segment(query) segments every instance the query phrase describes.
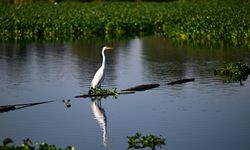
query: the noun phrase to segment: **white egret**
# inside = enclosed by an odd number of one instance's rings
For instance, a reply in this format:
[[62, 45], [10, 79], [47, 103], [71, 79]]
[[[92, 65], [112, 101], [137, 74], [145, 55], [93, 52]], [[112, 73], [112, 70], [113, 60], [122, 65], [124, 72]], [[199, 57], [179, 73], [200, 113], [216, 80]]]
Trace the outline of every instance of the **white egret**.
[[110, 49], [112, 49], [112, 47], [109, 47], [105, 46], [104, 48], [103, 46], [102, 53], [102, 64], [100, 68], [99, 68], [95, 74], [93, 79], [92, 80], [91, 84], [91, 88], [95, 88], [99, 86], [100, 88], [101, 86], [101, 82], [103, 81], [105, 73], [105, 56], [104, 51]]

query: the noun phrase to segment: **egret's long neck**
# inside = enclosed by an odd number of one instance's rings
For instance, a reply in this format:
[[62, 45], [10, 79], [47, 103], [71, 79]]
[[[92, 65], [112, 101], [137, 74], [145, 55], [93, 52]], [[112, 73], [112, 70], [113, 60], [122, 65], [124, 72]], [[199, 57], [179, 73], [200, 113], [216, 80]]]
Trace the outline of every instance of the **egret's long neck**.
[[105, 58], [104, 51], [106, 50], [102, 50], [102, 67], [105, 67]]

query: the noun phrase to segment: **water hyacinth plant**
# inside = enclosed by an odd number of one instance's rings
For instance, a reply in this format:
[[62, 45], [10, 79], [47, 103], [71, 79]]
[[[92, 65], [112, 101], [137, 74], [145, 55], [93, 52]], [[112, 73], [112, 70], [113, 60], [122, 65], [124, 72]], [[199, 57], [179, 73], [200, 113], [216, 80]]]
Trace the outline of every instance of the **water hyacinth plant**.
[[128, 139], [128, 149], [135, 148], [133, 149], [137, 149], [152, 148], [150, 149], [155, 150], [157, 146], [161, 148], [162, 145], [165, 145], [165, 139], [154, 135], [149, 134], [151, 135], [142, 136], [142, 134], [141, 133], [137, 133], [133, 136], [129, 136], [127, 137]]
[[30, 39], [84, 39], [99, 38], [104, 39], [140, 36], [143, 35], [161, 35], [174, 40], [185, 41], [208, 42], [225, 41], [239, 47], [250, 47], [249, 41], [250, 37], [250, 1], [232, 0], [224, 0], [220, 1], [214, 0], [207, 0], [203, 1], [199, 0], [185, 1], [176, 1], [163, 3], [147, 2], [92, 2], [88, 3], [72, 2], [63, 2], [53, 5], [43, 2], [35, 2], [23, 5], [0, 5], [0, 36], [2, 40], [15, 39], [21, 39], [25, 38]]
[[106, 97], [111, 95], [115, 97], [116, 99], [119, 94], [119, 90], [116, 88], [112, 90], [110, 89], [93, 88], [91, 88], [88, 93], [88, 96], [91, 97], [92, 100], [101, 100], [102, 98], [106, 98]]
[[45, 143], [34, 143], [29, 139], [28, 138], [23, 140], [23, 143], [17, 146], [15, 145], [13, 140], [10, 138], [5, 138], [3, 141], [3, 145], [0, 145], [0, 150], [58, 150], [56, 149], [65, 150], [74, 150], [74, 147], [72, 146], [68, 146], [68, 147], [64, 149], [60, 148], [58, 148], [54, 145], [52, 145]]
[[232, 62], [224, 64], [225, 65], [214, 70], [214, 74], [216, 75], [225, 76], [228, 78], [224, 81], [227, 82], [232, 82], [245, 81], [250, 73], [250, 69], [244, 62], [241, 61], [237, 62]]

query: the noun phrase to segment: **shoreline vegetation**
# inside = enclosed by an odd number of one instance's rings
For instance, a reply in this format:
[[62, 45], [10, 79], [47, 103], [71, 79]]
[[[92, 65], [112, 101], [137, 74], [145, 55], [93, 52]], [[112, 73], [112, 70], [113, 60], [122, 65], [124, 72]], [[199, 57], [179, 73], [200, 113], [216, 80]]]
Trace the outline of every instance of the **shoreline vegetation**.
[[43, 40], [48, 41], [55, 40], [85, 40], [98, 39], [105, 40], [127, 38], [156, 35], [165, 37], [173, 41], [190, 43], [191, 42], [200, 44], [205, 43], [214, 43], [223, 42], [232, 46], [237, 47], [250, 48], [250, 1], [244, 0], [232, 0], [228, 1], [210, 0], [203, 1], [199, 0], [193, 0], [189, 1], [183, 0], [167, 2], [94, 2], [64, 1], [57, 3], [49, 3], [46, 1], [33, 1], [33, 2], [25, 4], [0, 4], [0, 41], [17, 40]]

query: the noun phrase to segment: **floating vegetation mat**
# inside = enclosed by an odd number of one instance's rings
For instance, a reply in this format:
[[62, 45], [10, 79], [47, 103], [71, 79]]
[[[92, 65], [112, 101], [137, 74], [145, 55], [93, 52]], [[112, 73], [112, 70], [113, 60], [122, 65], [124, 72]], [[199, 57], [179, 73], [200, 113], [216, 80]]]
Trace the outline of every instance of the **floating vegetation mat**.
[[128, 139], [128, 149], [134, 148], [132, 149], [137, 149], [152, 148], [150, 149], [154, 150], [157, 148], [155, 147], [160, 147], [160, 149], [162, 145], [165, 145], [165, 140], [164, 138], [153, 135], [150, 134], [150, 135], [143, 136], [141, 133], [137, 133], [133, 136], [129, 136], [127, 137]]
[[106, 98], [106, 97], [111, 95], [115, 97], [116, 99], [119, 94], [119, 90], [116, 88], [112, 90], [110, 89], [93, 88], [91, 88], [88, 93], [88, 97], [90, 97], [94, 100], [101, 100], [102, 98]]
[[63, 150], [72, 150], [76, 149], [72, 146], [67, 146], [69, 147], [62, 149], [64, 148], [58, 148], [54, 145], [52, 145], [45, 143], [33, 143], [33, 141], [32, 141], [28, 138], [24, 139], [22, 144], [16, 146], [14, 143], [14, 141], [10, 138], [5, 138], [3, 141], [3, 145], [0, 145], [0, 150], [58, 150], [56, 149]]
[[214, 74], [226, 77], [227, 78], [223, 81], [225, 82], [238, 82], [245, 81], [250, 73], [250, 69], [244, 62], [240, 61], [238, 62], [232, 62], [224, 64], [223, 66], [218, 68], [214, 70]]

